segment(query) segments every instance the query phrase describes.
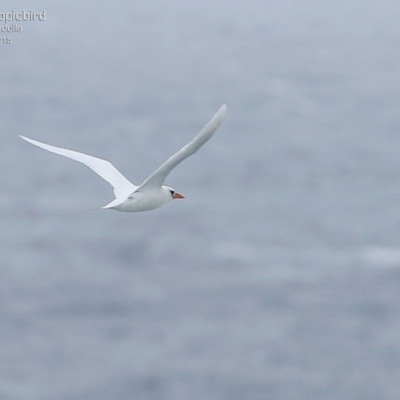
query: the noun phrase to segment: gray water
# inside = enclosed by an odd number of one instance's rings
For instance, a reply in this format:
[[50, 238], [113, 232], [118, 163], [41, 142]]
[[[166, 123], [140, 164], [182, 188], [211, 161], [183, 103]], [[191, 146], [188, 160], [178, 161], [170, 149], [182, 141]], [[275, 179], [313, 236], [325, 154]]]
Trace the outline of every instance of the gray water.
[[[2, 0], [0, 11], [46, 10], [46, 21], [23, 22], [23, 32], [0, 35], [12, 37], [12, 43], [0, 45], [1, 190], [0, 195], [0, 400], [170, 400], [308, 400], [313, 399], [396, 400], [400, 399], [400, 6], [397, 1], [240, 1], [204, 0], [199, 5], [181, 0], [162, 1], [39, 1], [29, 2]], [[166, 183], [186, 195], [186, 201], [176, 201], [149, 213], [127, 214], [112, 211], [76, 212], [102, 206], [112, 199], [111, 187], [82, 165], [36, 148], [17, 138], [19, 134], [108, 159], [137, 185], [168, 157], [190, 140], [223, 103], [228, 104], [228, 117], [213, 139], [198, 153], [172, 172]]]

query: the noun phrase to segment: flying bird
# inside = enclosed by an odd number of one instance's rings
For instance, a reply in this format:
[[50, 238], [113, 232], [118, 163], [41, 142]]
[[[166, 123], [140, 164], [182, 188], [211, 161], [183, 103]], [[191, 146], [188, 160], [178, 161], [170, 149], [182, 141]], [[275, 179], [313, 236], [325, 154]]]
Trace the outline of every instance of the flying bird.
[[46, 144], [20, 135], [21, 138], [34, 145], [46, 150], [66, 157], [82, 163], [86, 165], [106, 181], [110, 183], [114, 190], [115, 199], [101, 208], [104, 209], [113, 209], [122, 212], [132, 212], [147, 211], [158, 208], [173, 199], [182, 199], [185, 197], [168, 186], [164, 186], [163, 184], [167, 176], [177, 165], [196, 152], [211, 138], [222, 122], [225, 116], [227, 107], [224, 104], [198, 134], [190, 142], [171, 157], [152, 173], [141, 185], [137, 186], [132, 183], [123, 175], [108, 161], [82, 153]]

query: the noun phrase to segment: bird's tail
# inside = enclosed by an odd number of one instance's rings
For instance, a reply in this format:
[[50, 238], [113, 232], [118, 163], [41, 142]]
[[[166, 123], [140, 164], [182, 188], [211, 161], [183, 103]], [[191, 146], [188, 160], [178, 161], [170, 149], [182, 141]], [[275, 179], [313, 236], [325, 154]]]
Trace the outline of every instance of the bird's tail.
[[108, 209], [113, 208], [125, 202], [126, 198], [117, 198], [115, 199], [106, 205], [100, 208], [103, 209]]
[[98, 208], [94, 208], [85, 210], [74, 211], [61, 213], [60, 215], [75, 215], [80, 214], [87, 213], [95, 211], [98, 211], [102, 209], [101, 207], [96, 207]]

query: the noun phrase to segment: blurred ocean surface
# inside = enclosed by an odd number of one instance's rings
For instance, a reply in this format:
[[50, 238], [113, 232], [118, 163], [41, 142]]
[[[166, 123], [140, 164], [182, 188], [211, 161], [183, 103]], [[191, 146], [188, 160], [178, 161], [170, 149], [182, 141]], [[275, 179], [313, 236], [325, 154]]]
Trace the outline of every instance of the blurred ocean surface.
[[[396, 1], [229, 1], [205, 0], [196, 5], [182, 0], [160, 1], [41, 1], [29, 2], [2, 0], [0, 12], [24, 10], [47, 11], [46, 22], [23, 22], [23, 33], [12, 33], [12, 44], [0, 46], [1, 205], [0, 332], [0, 400], [123, 400], [134, 399], [223, 400], [400, 399], [400, 3]], [[19, 134], [108, 159], [136, 184], [193, 137], [223, 103], [228, 105], [228, 117], [214, 138], [170, 175], [166, 183], [188, 196], [185, 201], [173, 202], [151, 213], [126, 214], [108, 211], [77, 214], [73, 213], [103, 205], [112, 199], [111, 187], [82, 165], [36, 148], [18, 139]]]

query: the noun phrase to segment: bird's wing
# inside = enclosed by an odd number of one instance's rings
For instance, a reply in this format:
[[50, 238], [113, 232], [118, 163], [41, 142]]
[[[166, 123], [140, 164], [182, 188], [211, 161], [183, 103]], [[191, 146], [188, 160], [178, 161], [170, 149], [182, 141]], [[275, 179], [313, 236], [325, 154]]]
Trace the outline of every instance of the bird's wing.
[[194, 139], [171, 157], [147, 178], [139, 188], [153, 188], [162, 186], [167, 176], [171, 171], [171, 170], [188, 157], [192, 155], [196, 152], [211, 138], [222, 122], [226, 113], [226, 105], [223, 105], [212, 118], [194, 138]]
[[126, 178], [108, 161], [104, 160], [78, 152], [57, 147], [46, 144], [20, 135], [21, 138], [34, 145], [46, 150], [66, 157], [75, 160], [84, 164], [94, 171], [97, 174], [112, 185], [114, 189], [114, 193], [117, 199], [126, 199], [137, 187]]

